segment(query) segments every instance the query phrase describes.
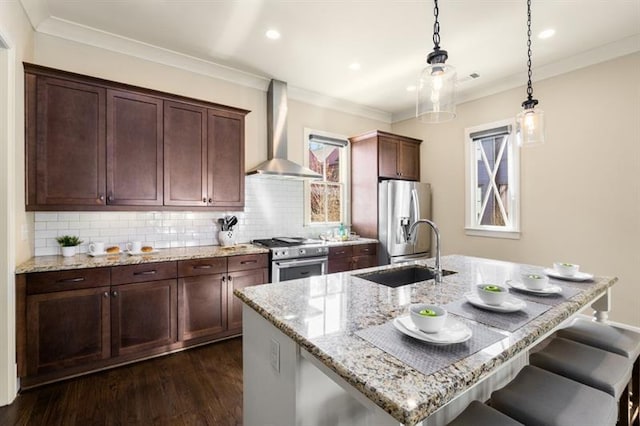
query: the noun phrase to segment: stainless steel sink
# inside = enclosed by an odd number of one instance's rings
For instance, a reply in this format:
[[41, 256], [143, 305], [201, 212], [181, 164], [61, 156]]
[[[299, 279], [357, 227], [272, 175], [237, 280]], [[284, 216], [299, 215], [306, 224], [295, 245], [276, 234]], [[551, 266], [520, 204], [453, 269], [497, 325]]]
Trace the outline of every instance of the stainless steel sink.
[[[400, 267], [386, 270], [355, 275], [354, 276], [383, 285], [394, 288], [415, 283], [434, 279], [436, 274], [432, 268], [411, 265], [413, 266]], [[457, 272], [444, 270], [443, 275], [449, 275]]]

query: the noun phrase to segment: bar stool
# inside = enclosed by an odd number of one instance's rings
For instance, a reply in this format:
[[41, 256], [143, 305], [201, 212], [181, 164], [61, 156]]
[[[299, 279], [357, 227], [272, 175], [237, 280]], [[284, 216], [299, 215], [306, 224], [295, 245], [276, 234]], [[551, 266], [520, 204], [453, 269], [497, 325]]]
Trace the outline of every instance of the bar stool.
[[447, 426], [524, 426], [523, 424], [488, 406], [478, 401], [472, 401], [463, 412], [458, 415], [454, 420], [447, 424]]
[[617, 417], [617, 409], [616, 402], [612, 396], [599, 390], [534, 366], [525, 366], [518, 374], [515, 379], [501, 389], [492, 393], [490, 402], [491, 406], [512, 418], [528, 426], [566, 426], [587, 425], [600, 426], [615, 425]]
[[633, 365], [632, 378], [623, 397], [630, 404], [627, 419], [623, 424], [630, 424], [635, 421], [634, 425], [640, 425], [640, 333], [618, 327], [594, 322], [583, 319], [577, 319], [572, 325], [557, 332], [557, 336], [592, 346], [627, 357]]

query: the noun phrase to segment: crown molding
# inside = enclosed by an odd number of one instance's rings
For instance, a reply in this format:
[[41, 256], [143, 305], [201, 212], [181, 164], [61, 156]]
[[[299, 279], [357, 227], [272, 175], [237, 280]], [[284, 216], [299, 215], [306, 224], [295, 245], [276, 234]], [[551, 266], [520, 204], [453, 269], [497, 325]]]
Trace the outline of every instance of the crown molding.
[[41, 23], [51, 16], [49, 10], [46, 0], [19, 0], [30, 22], [33, 29], [37, 29]]
[[[563, 59], [559, 61], [535, 68], [534, 82], [540, 81], [620, 57], [640, 51], [640, 35], [635, 35]], [[458, 98], [457, 105], [523, 86], [526, 79], [526, 73], [515, 74], [486, 83], [480, 88], [467, 90]], [[406, 120], [415, 117], [415, 107], [392, 114], [392, 123]]]
[[[39, 33], [68, 40], [173, 67], [266, 92], [271, 79], [266, 76], [261, 76], [216, 63], [211, 61], [181, 53], [69, 21], [54, 17], [49, 17], [41, 22], [35, 30]], [[288, 90], [289, 98], [305, 103], [387, 123], [391, 123], [391, 113], [378, 110], [344, 100], [323, 95], [289, 85]]]

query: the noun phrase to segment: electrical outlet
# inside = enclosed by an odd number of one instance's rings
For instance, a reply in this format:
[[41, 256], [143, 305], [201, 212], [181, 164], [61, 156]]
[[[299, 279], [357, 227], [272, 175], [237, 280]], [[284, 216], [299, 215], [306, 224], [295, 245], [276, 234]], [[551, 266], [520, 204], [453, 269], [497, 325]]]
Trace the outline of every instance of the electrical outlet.
[[270, 363], [272, 367], [275, 371], [279, 373], [280, 371], [280, 347], [279, 342], [274, 339], [271, 339], [270, 352]]

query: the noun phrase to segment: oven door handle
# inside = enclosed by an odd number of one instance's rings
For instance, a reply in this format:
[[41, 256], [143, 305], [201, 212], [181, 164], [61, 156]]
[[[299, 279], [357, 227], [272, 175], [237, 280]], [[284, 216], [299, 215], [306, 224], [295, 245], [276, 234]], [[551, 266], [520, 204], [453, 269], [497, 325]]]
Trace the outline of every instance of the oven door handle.
[[316, 264], [323, 263], [328, 261], [328, 257], [319, 257], [303, 260], [279, 261], [274, 262], [278, 268], [284, 268], [300, 266], [304, 266]]

